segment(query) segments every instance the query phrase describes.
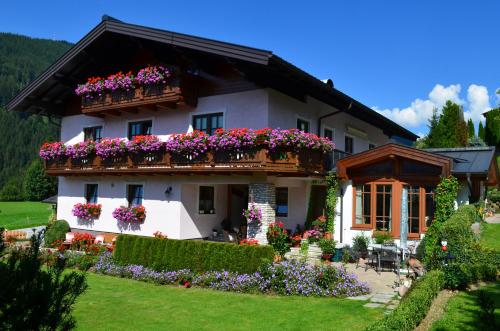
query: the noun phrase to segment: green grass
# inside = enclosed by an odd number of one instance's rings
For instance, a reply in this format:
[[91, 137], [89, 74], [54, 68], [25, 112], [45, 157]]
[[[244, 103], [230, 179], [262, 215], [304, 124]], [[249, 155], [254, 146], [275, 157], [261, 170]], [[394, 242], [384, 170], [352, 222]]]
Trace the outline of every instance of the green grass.
[[351, 330], [361, 330], [378, 318], [382, 317], [382, 311], [378, 309], [369, 309], [361, 307], [367, 302], [344, 299], [321, 298], [285, 297], [229, 293], [197, 288], [184, 289], [173, 286], [162, 286], [126, 279], [89, 273], [87, 278], [90, 289], [78, 299], [74, 312], [78, 330]]
[[[486, 326], [482, 324], [481, 318], [479, 313], [480, 309], [477, 303], [477, 298], [478, 290], [467, 292], [461, 292], [449, 300], [445, 309], [445, 315], [439, 320], [434, 323], [431, 328], [432, 331], [463, 330], [489, 330]], [[500, 327], [500, 281], [495, 284], [490, 285], [480, 288], [491, 294], [495, 301], [495, 314], [496, 326]], [[494, 330], [494, 328], [489, 329]]]
[[0, 202], [0, 227], [3, 227], [9, 230], [32, 227], [33, 226], [46, 225], [52, 208], [50, 204], [38, 202]]
[[484, 223], [482, 224], [481, 235], [481, 242], [487, 247], [500, 251], [500, 224], [496, 224]]

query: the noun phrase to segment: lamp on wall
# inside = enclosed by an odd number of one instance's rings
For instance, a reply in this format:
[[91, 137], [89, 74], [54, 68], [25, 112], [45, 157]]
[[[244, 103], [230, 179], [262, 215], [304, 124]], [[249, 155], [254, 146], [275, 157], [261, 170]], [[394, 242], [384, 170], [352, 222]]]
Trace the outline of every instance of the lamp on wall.
[[170, 186], [168, 187], [167, 187], [164, 193], [167, 197], [168, 196], [170, 195], [172, 191], [172, 187]]

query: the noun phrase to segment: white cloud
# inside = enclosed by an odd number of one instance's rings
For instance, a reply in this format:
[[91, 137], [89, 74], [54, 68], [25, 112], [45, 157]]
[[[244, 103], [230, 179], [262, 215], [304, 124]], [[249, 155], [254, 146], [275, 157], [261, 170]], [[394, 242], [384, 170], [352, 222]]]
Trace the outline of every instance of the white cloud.
[[489, 97], [488, 90], [485, 86], [482, 86], [473, 84], [469, 86], [467, 92], [468, 110], [464, 112], [464, 115], [467, 120], [470, 118], [476, 123], [485, 119], [481, 114], [491, 109]]
[[398, 108], [386, 109], [379, 109], [375, 106], [374, 109], [385, 116], [393, 120], [399, 124], [406, 127], [418, 127], [427, 123], [432, 114], [434, 107], [439, 109], [446, 103], [447, 99], [462, 105], [464, 102], [459, 96], [461, 89], [460, 84], [452, 85], [446, 87], [440, 84], [436, 84], [429, 94], [427, 100], [417, 99], [412, 102], [410, 106], [402, 109]]
[[376, 111], [405, 127], [422, 129], [426, 125], [432, 114], [434, 108], [440, 110], [447, 101], [450, 100], [464, 107], [464, 115], [466, 119], [471, 118], [476, 123], [484, 119], [481, 114], [491, 108], [488, 91], [485, 86], [471, 84], [467, 90], [467, 100], [460, 98], [461, 90], [461, 84], [452, 84], [448, 86], [444, 86], [440, 84], [436, 84], [430, 92], [425, 100], [418, 98], [413, 101], [408, 107], [402, 108], [380, 109], [377, 107], [372, 107]]

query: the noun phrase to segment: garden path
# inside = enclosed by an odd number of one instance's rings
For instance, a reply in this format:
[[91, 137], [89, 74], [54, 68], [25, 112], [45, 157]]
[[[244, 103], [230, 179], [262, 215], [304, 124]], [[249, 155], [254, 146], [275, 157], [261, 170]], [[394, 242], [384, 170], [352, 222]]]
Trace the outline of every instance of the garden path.
[[494, 215], [490, 217], [486, 217], [485, 220], [488, 223], [498, 223], [496, 224], [500, 223], [500, 214], [494, 214]]

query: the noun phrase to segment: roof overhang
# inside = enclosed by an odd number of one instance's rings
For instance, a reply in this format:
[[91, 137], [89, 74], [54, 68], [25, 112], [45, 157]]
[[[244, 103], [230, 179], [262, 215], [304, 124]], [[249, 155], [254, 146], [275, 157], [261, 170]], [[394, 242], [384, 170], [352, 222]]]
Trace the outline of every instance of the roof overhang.
[[348, 168], [356, 168], [376, 163], [380, 161], [397, 157], [404, 158], [439, 167], [441, 168], [441, 176], [450, 176], [452, 164], [452, 159], [406, 146], [391, 143], [344, 158], [339, 160], [337, 164], [337, 173], [341, 179], [350, 179], [348, 175]]

